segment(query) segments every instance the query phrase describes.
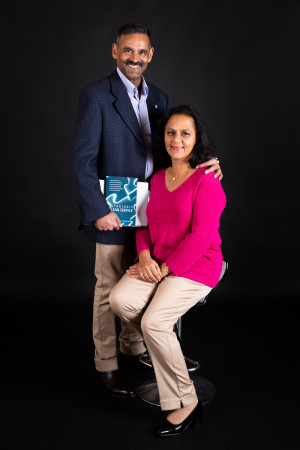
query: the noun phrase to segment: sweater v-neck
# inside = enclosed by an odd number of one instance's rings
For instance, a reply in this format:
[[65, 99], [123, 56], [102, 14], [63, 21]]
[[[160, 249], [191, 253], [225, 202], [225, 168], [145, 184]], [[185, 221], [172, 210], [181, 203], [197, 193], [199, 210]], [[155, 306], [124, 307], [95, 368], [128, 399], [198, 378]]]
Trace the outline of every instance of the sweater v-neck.
[[167, 188], [166, 181], [166, 170], [167, 170], [166, 168], [163, 174], [164, 178], [164, 185], [167, 192], [172, 193], [178, 190], [182, 186], [196, 173], [198, 172], [196, 171], [200, 169], [195, 170], [195, 172], [194, 172], [185, 180], [176, 188], [171, 191]]

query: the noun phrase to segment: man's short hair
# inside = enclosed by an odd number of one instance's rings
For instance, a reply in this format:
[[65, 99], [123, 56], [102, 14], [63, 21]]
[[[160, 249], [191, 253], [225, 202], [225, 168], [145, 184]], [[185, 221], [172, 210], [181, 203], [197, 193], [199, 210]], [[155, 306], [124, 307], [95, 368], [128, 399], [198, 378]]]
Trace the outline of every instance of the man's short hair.
[[148, 35], [150, 41], [150, 34], [151, 34], [149, 29], [139, 24], [133, 23], [126, 23], [120, 27], [117, 33], [116, 41], [117, 45], [121, 36], [122, 35], [133, 34], [137, 33], [144, 34]]

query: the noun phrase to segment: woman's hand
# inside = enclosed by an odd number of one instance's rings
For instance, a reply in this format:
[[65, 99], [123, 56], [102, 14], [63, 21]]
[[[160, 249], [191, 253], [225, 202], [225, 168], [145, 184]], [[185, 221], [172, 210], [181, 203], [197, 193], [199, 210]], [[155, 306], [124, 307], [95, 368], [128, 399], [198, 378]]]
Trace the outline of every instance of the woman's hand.
[[205, 172], [205, 174], [207, 174], [213, 171], [215, 171], [214, 179], [218, 177], [220, 181], [222, 180], [223, 176], [222, 169], [221, 171], [220, 165], [218, 159], [214, 158], [213, 158], [208, 161], [197, 166], [196, 167], [196, 168], [200, 168], [209, 167]]
[[126, 272], [130, 277], [140, 279], [144, 281], [151, 282], [158, 282], [162, 279], [162, 274], [159, 266], [156, 261], [152, 259], [148, 250], [143, 250], [139, 255], [139, 263], [136, 264], [130, 267]]

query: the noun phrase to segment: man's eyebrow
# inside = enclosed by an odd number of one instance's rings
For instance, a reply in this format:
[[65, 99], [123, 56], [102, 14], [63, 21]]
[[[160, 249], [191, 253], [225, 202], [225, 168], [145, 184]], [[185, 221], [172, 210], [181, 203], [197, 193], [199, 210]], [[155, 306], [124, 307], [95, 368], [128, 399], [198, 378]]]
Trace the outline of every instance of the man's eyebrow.
[[[148, 49], [143, 48], [139, 48], [138, 50], [137, 48], [138, 52], [148, 52]], [[124, 50], [128, 50], [132, 51], [133, 49], [130, 47], [127, 46], [122, 49]]]

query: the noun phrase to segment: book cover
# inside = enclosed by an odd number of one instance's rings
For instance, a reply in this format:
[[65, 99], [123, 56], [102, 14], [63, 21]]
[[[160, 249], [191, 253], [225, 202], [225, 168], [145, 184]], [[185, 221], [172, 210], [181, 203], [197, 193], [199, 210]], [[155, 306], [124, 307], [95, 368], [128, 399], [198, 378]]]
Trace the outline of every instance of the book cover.
[[122, 177], [106, 176], [105, 187], [104, 190], [104, 183], [99, 182], [103, 193], [105, 189], [105, 195], [111, 210], [117, 214], [123, 226], [129, 226], [134, 227], [143, 226], [147, 226], [146, 208], [149, 199], [148, 182], [139, 182], [137, 178], [129, 177]]

